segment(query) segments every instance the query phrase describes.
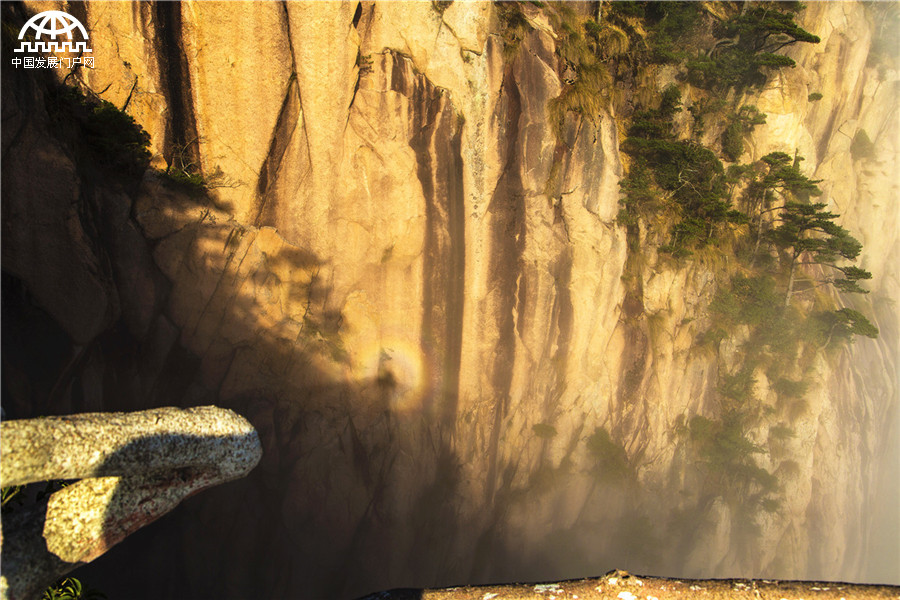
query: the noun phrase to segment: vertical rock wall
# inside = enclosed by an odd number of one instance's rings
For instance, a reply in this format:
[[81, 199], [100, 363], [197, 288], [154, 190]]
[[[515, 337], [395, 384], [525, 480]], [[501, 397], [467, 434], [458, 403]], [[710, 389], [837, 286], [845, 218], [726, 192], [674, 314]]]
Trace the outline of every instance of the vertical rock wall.
[[[876, 276], [868, 304], [883, 335], [818, 365], [820, 375], [785, 455], [765, 466], [778, 474], [785, 502], [747, 549], [736, 530], [741, 520], [723, 500], [702, 494], [700, 475], [674, 432], [679, 420], [709, 410], [720, 354], [698, 345], [723, 259], [704, 255], [679, 268], [659, 257], [645, 229], [629, 255], [626, 230], [616, 224], [621, 167], [615, 114], [568, 120], [558, 141], [545, 111], [562, 86], [552, 29], [535, 6], [525, 7], [532, 29], [515, 53], [505, 52], [490, 3], [252, 2], [88, 3], [83, 7], [97, 66], [82, 75], [89, 87], [133, 115], [153, 136], [154, 166], [197, 164], [216, 185], [208, 202], [174, 190], [152, 172], [123, 203], [131, 215], [112, 229], [141, 231], [143, 239], [116, 237], [144, 261], [113, 261], [106, 286], [140, 326], [130, 328], [135, 362], [111, 360], [107, 330], [118, 316], [76, 285], [74, 312], [62, 287], [45, 264], [22, 251], [44, 235], [24, 216], [21, 241], [4, 233], [4, 270], [12, 274], [77, 343], [57, 405], [64, 411], [91, 400], [109, 407], [215, 402], [244, 413], [262, 434], [265, 453], [261, 467], [245, 481], [195, 499], [159, 527], [97, 565], [137, 564], [185, 594], [347, 596], [399, 585], [446, 585], [466, 581], [576, 577], [616, 568], [700, 576], [863, 577], [873, 544], [871, 514], [890, 512], [869, 499], [897, 496], [884, 474], [897, 472], [884, 441], [897, 433], [898, 257], [896, 72], [866, 65], [872, 21], [859, 3], [815, 3], [805, 14], [805, 27], [823, 38], [822, 44], [797, 50], [798, 65], [752, 100], [770, 117], [753, 137], [752, 157], [798, 148], [844, 222], [866, 246], [862, 265]], [[873, 158], [853, 160], [849, 141], [864, 127], [878, 149]], [[47, 206], [25, 191], [3, 199], [6, 206]], [[52, 160], [47, 169], [77, 171], [76, 158]], [[48, 196], [60, 199], [81, 184], [75, 177]], [[804, 100], [814, 90], [825, 96], [817, 104]], [[776, 470], [791, 460], [800, 470]]]

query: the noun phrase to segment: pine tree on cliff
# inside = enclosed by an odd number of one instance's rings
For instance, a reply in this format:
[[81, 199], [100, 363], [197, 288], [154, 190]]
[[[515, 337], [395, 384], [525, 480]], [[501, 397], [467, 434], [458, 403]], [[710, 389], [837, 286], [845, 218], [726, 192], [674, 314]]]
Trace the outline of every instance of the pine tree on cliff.
[[[783, 306], [788, 307], [797, 291], [797, 283], [802, 281], [807, 284], [803, 291], [829, 285], [844, 293], [868, 293], [858, 282], [872, 278], [871, 273], [857, 266], [842, 264], [857, 259], [863, 246], [846, 229], [834, 222], [840, 215], [828, 211], [826, 203], [810, 202], [810, 198], [821, 196], [822, 192], [817, 185], [820, 181], [810, 179], [800, 171], [799, 166], [803, 158], [797, 154], [792, 158], [784, 152], [773, 152], [763, 157], [755, 176], [747, 186], [745, 197], [748, 213], [756, 229], [756, 239], [750, 266], [755, 263], [762, 243], [773, 246], [787, 255], [787, 279]], [[829, 313], [827, 320], [834, 321], [830, 326], [831, 331], [876, 337], [879, 331], [859, 312], [846, 308]], [[827, 272], [822, 277], [800, 276], [798, 267], [817, 266]], [[762, 232], [767, 213], [774, 213], [776, 226], [768, 232]]]
[[810, 43], [820, 43], [820, 38], [799, 26], [794, 19], [803, 6], [798, 2], [746, 2], [732, 6], [731, 11], [740, 7], [739, 12], [717, 23], [714, 29], [718, 41], [708, 54], [688, 61], [688, 78], [693, 84], [703, 88], [724, 91], [730, 88], [741, 90], [764, 85], [767, 79], [766, 70], [795, 66], [795, 61], [787, 56], [776, 53], [784, 48], [799, 42]]
[[841, 259], [856, 260], [863, 246], [846, 229], [833, 222], [839, 215], [827, 211], [824, 203], [807, 204], [799, 202], [786, 202], [778, 219], [781, 223], [766, 236], [776, 247], [788, 253], [788, 280], [784, 305], [789, 305], [795, 290], [798, 265], [821, 265], [844, 275], [840, 279], [829, 278], [821, 281], [805, 279], [823, 285], [832, 284], [842, 292], [868, 293], [857, 284], [859, 280], [871, 278], [871, 273], [855, 266], [840, 266], [836, 263]]
[[783, 204], [776, 203], [779, 197], [785, 202], [792, 200], [808, 202], [809, 198], [821, 196], [822, 192], [817, 186], [820, 180], [811, 180], [800, 172], [799, 165], [803, 158], [796, 154], [793, 161], [789, 155], [783, 152], [772, 152], [763, 157], [758, 165], [750, 168], [750, 180], [744, 196], [747, 214], [751, 221], [755, 226], [755, 245], [752, 253], [751, 265], [755, 264], [761, 242], [765, 237], [762, 230], [765, 223], [765, 214], [783, 210]]
[[[789, 305], [795, 290], [798, 265], [819, 265], [841, 273], [843, 277], [838, 279], [830, 278], [813, 282], [822, 285], [832, 284], [842, 292], [867, 293], [858, 284], [859, 280], [872, 278], [870, 273], [858, 267], [837, 265], [838, 260], [856, 260], [863, 246], [845, 229], [833, 222], [839, 215], [827, 211], [825, 203], [810, 203], [808, 199], [822, 195], [816, 180], [811, 180], [800, 171], [799, 165], [803, 158], [795, 154], [794, 159], [782, 152], [772, 152], [761, 159], [768, 169], [748, 186], [747, 198], [750, 210], [757, 223], [757, 236], [754, 258], [763, 239], [788, 254], [788, 280], [784, 305]], [[765, 214], [774, 211], [777, 215], [774, 221], [780, 224], [765, 234], [761, 233]], [[783, 198], [783, 204], [770, 207], [777, 194]]]

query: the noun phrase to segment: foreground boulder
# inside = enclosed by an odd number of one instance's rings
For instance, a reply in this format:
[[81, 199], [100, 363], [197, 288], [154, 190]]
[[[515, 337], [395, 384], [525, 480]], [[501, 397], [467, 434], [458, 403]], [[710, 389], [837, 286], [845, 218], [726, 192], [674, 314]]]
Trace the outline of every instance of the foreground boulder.
[[94, 560], [133, 532], [161, 517], [193, 493], [246, 475], [259, 462], [262, 452], [258, 434], [250, 423], [230, 410], [209, 406], [185, 409], [163, 408], [131, 413], [99, 413], [3, 422], [0, 443], [3, 487], [44, 481], [80, 479], [28, 507], [15, 511], [3, 520], [1, 595], [4, 600], [33, 598], [57, 578], [84, 563]]

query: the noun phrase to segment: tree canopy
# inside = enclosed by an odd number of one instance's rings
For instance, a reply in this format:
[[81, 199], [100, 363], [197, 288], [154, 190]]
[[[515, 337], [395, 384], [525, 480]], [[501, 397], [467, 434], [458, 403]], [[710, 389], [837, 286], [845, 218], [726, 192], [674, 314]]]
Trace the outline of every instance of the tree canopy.
[[713, 30], [718, 40], [711, 51], [688, 61], [688, 75], [690, 83], [706, 89], [725, 90], [732, 88], [739, 90], [763, 85], [767, 78], [764, 68], [775, 69], [795, 66], [795, 62], [789, 57], [776, 53], [788, 46], [799, 42], [820, 43], [820, 38], [799, 26], [795, 21], [795, 15], [803, 5], [795, 2], [762, 2], [753, 4], [745, 3], [739, 13], [721, 21]]

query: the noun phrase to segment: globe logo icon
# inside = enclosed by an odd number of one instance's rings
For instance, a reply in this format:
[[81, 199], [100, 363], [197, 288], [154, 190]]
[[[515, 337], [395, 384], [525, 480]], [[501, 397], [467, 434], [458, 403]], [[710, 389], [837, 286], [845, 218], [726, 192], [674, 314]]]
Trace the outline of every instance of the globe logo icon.
[[34, 29], [36, 38], [41, 39], [44, 34], [48, 34], [55, 41], [58, 35], [66, 35], [71, 42], [72, 40], [72, 31], [77, 28], [81, 33], [84, 40], [88, 39], [88, 35], [85, 29], [78, 19], [64, 12], [51, 10], [39, 13], [31, 18], [23, 27], [18, 37], [21, 40], [29, 29]]
[[[21, 42], [21, 46], [14, 51], [18, 52], [92, 52], [87, 46], [88, 34], [85, 28], [79, 20], [66, 12], [51, 10], [39, 13], [30, 18], [21, 29], [18, 38]], [[35, 36], [35, 43], [31, 44], [23, 39], [29, 31], [33, 31]], [[80, 32], [82, 41], [77, 41], [72, 37], [75, 30]]]

